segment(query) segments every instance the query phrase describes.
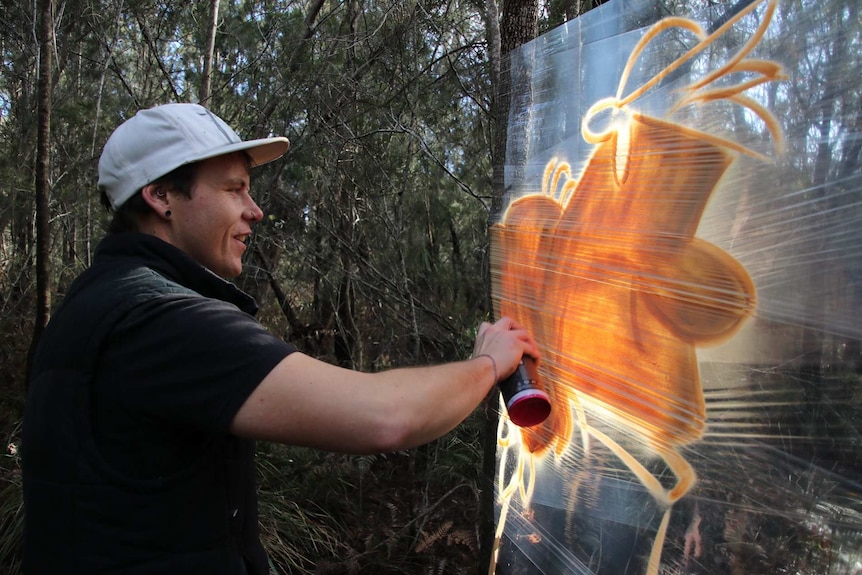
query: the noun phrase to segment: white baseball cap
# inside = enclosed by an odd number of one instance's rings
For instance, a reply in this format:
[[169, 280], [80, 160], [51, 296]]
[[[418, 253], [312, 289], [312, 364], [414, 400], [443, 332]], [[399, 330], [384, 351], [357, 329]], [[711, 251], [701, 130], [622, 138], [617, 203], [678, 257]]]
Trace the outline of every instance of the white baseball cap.
[[238, 151], [246, 151], [255, 167], [282, 157], [290, 146], [286, 137], [274, 137], [244, 141], [221, 119], [203, 106], [185, 103], [163, 105], [140, 111], [120, 125], [109, 138], [100, 157], [98, 189], [106, 193], [113, 209], [117, 209], [143, 187], [183, 165]]

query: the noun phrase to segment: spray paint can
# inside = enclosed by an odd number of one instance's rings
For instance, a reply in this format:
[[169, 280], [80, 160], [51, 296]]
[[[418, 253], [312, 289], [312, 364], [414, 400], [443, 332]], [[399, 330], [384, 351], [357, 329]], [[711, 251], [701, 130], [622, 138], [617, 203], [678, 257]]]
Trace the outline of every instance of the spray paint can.
[[549, 416], [551, 409], [550, 399], [539, 383], [538, 371], [535, 360], [528, 356], [524, 356], [513, 374], [498, 384], [511, 421], [521, 427], [530, 427], [540, 424]]

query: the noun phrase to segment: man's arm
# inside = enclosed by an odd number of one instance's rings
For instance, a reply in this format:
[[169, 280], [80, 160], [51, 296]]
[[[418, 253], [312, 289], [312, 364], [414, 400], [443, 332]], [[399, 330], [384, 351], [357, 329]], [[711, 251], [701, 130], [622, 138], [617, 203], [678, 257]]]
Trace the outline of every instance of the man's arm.
[[231, 432], [240, 436], [347, 453], [372, 453], [393, 451], [417, 446], [442, 436], [464, 420], [482, 400], [497, 381], [511, 374], [524, 354], [539, 358], [539, 351], [531, 335], [507, 317], [493, 324], [482, 323], [476, 342], [473, 359], [427, 367], [405, 368], [370, 374], [337, 367], [296, 352], [286, 357], [271, 371], [240, 408], [231, 425]]

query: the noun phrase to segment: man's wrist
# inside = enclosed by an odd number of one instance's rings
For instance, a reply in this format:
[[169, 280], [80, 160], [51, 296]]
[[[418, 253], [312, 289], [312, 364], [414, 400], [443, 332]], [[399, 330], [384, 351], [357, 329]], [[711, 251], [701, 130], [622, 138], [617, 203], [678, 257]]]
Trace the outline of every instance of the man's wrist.
[[486, 358], [490, 360], [493, 370], [493, 381], [495, 385], [498, 381], [498, 374], [496, 362], [492, 356], [488, 354], [480, 354], [472, 357], [472, 359]]

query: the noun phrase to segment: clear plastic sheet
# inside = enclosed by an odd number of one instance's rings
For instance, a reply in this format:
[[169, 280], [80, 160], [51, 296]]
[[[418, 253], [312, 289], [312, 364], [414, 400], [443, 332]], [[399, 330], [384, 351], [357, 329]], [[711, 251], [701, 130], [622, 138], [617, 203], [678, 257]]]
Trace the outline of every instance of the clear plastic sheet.
[[862, 321], [862, 16], [855, 0], [700, 2], [612, 1], [522, 47], [511, 56], [512, 83], [504, 210], [492, 225], [492, 293], [497, 315], [511, 315], [533, 330], [542, 349], [541, 380], [552, 399], [552, 415], [543, 425], [521, 429], [502, 416], [498, 437], [498, 538], [493, 569], [499, 574], [862, 573]]

